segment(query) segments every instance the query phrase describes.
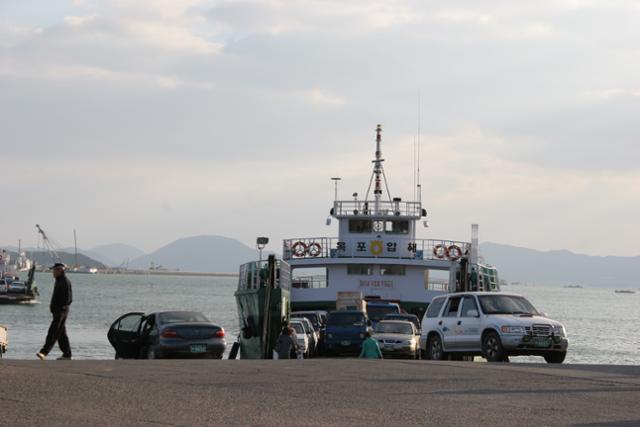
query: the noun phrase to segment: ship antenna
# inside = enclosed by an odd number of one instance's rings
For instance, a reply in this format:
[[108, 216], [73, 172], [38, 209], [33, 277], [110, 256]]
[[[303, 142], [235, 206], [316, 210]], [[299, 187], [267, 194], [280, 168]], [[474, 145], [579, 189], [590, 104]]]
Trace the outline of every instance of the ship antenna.
[[420, 177], [420, 163], [421, 157], [420, 159], [421, 147], [421, 96], [418, 92], [418, 132], [417, 155], [417, 187], [416, 189], [418, 193], [418, 200], [421, 204], [422, 192]]

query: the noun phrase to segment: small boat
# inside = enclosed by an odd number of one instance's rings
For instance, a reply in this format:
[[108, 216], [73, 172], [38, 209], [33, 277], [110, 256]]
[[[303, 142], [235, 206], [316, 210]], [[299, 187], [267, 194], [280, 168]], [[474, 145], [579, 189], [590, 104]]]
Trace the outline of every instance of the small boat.
[[624, 294], [633, 294], [637, 293], [633, 290], [630, 290], [625, 289], [621, 290], [615, 290], [615, 293]]
[[39, 294], [37, 287], [35, 284], [35, 270], [36, 266], [32, 265], [28, 274], [28, 280], [25, 282], [20, 281], [18, 277], [10, 273], [4, 273], [0, 278], [0, 304], [19, 304], [32, 303], [36, 301]]
[[580, 285], [565, 285], [564, 288], [571, 289], [581, 289], [584, 287]]

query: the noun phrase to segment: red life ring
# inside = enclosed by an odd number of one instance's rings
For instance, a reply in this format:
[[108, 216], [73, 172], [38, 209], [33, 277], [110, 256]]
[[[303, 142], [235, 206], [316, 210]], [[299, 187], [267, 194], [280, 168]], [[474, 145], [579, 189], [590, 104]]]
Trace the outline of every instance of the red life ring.
[[462, 249], [458, 246], [454, 244], [450, 245], [447, 249], [448, 258], [453, 261], [460, 259], [462, 256]]
[[434, 256], [439, 259], [443, 259], [449, 256], [447, 247], [443, 244], [439, 244], [434, 247], [433, 252]]
[[307, 251], [307, 246], [304, 242], [300, 241], [299, 241], [295, 243], [294, 243], [291, 248], [293, 255], [297, 257], [302, 257], [306, 255]]
[[308, 254], [312, 257], [316, 257], [320, 255], [322, 252], [321, 244], [314, 242], [309, 245], [307, 250]]

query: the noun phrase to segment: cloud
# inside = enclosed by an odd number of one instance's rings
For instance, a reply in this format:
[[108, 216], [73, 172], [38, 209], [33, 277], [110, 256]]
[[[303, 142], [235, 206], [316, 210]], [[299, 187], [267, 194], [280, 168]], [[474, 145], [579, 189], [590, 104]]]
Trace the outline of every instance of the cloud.
[[320, 89], [312, 89], [307, 91], [303, 91], [302, 94], [312, 102], [319, 105], [328, 106], [338, 106], [343, 105], [347, 102], [345, 99], [339, 96], [334, 95]]
[[440, 20], [449, 22], [462, 23], [471, 23], [484, 24], [489, 22], [493, 20], [494, 16], [485, 13], [481, 13], [471, 10], [444, 10], [436, 12], [433, 16], [436, 20]]
[[[51, 185], [100, 196], [73, 198], [74, 218], [50, 216], [60, 229], [76, 221], [95, 231], [95, 243], [105, 243], [119, 233], [133, 244], [151, 245], [162, 228], [163, 242], [175, 236], [213, 232], [236, 234], [249, 242], [268, 223], [272, 238], [327, 232], [323, 224], [332, 195], [330, 176], [342, 176], [341, 191], [363, 193], [370, 177], [375, 124], [383, 123], [385, 165], [394, 193], [406, 199], [413, 193], [412, 143], [417, 127], [417, 98], [421, 98], [424, 197], [433, 220], [427, 237], [468, 238], [468, 223], [479, 221], [485, 238], [541, 248], [555, 245], [597, 254], [603, 242], [625, 241], [619, 250], [633, 253], [639, 200], [637, 189], [640, 128], [637, 120], [640, 56], [634, 42], [640, 35], [636, 22], [640, 11], [630, 2], [543, 1], [526, 3], [492, 0], [481, 3], [459, 0], [445, 4], [412, 0], [300, 1], [89, 1], [59, 6], [43, 19], [14, 5], [0, 27], [0, 138], [3, 154], [10, 159], [6, 198], [20, 201], [15, 212], [30, 212], [30, 218], [8, 212], [16, 230], [31, 230], [37, 211], [29, 204], [52, 202], [47, 191]], [[283, 209], [281, 200], [294, 200], [295, 208]], [[111, 222], [96, 226], [95, 219], [105, 217]], [[170, 215], [160, 208], [168, 203], [173, 205]]]
[[624, 96], [640, 97], [640, 89], [607, 89], [603, 90], [592, 90], [586, 91], [582, 93], [583, 96], [590, 99], [603, 100], [608, 100], [612, 98]]

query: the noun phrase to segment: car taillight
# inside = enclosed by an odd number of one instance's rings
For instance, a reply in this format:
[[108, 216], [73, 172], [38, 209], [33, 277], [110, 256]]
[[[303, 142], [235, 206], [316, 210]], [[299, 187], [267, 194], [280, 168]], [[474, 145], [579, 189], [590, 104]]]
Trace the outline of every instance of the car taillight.
[[223, 338], [225, 336], [225, 332], [223, 328], [222, 328], [216, 332], [215, 337], [219, 338]]
[[177, 332], [173, 330], [166, 330], [162, 332], [161, 336], [165, 338], [178, 338], [179, 336]]

